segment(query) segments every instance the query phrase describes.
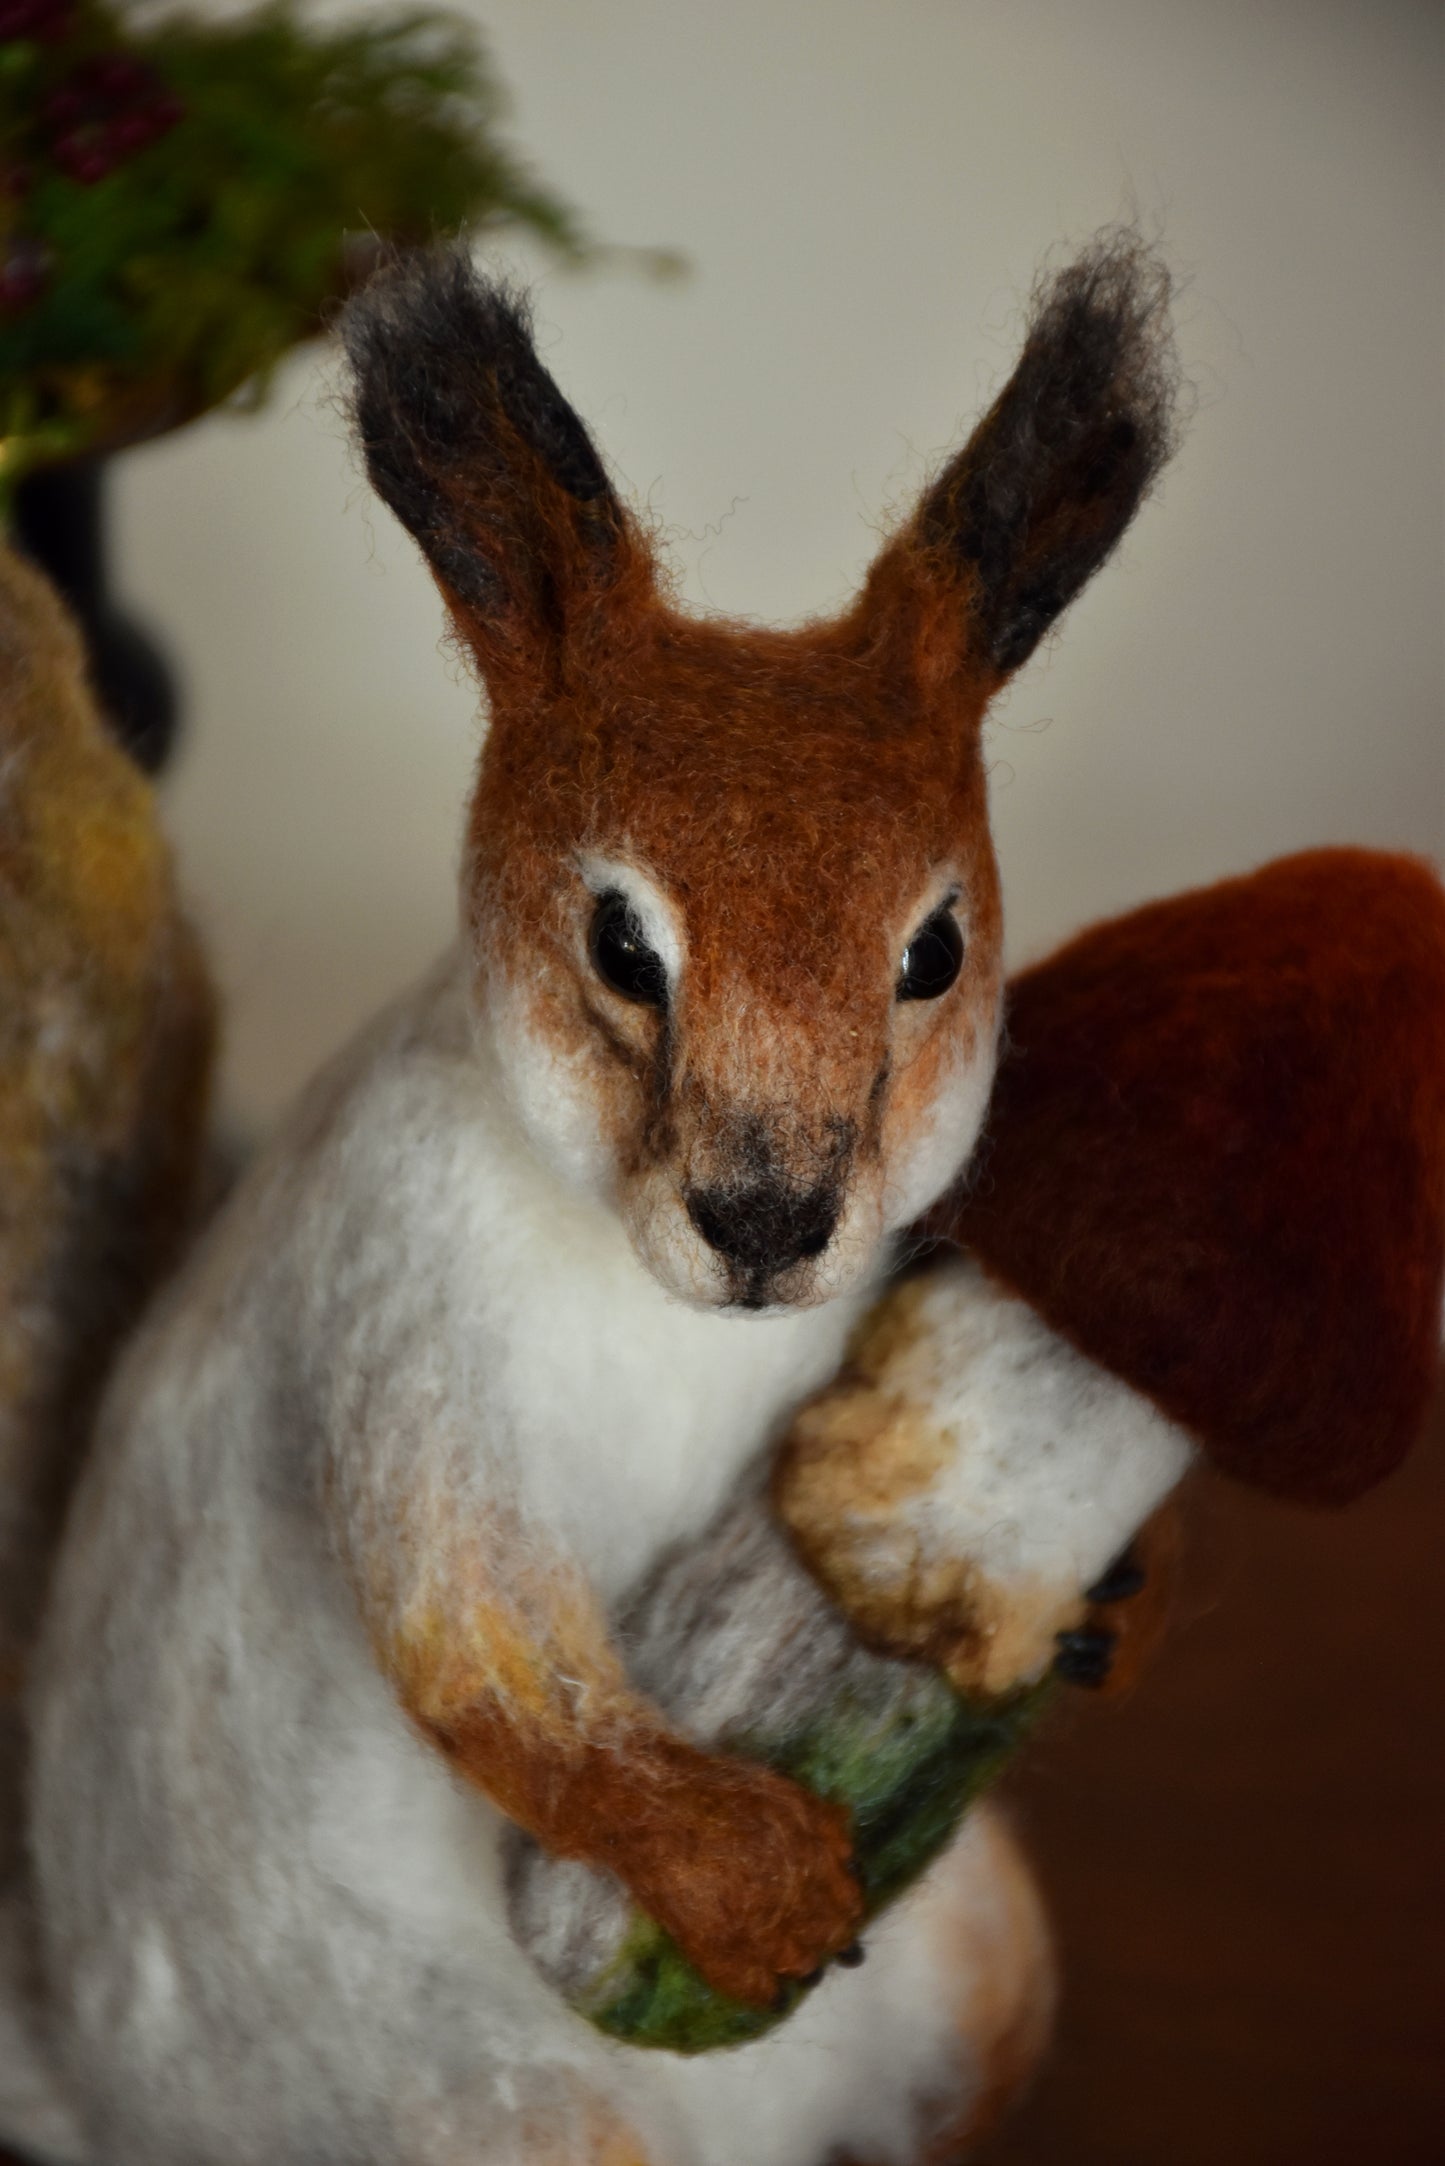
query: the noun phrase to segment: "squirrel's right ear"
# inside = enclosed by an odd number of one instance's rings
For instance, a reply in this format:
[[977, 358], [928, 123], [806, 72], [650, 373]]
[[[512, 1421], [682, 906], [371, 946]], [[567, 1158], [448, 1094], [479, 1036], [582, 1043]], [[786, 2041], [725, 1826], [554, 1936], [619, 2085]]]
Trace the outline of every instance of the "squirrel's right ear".
[[927, 490], [913, 517], [879, 557], [864, 597], [865, 616], [886, 639], [904, 635], [917, 669], [930, 676], [964, 667], [994, 685], [1020, 667], [1063, 610], [1113, 550], [1174, 447], [1177, 374], [1169, 319], [1170, 273], [1131, 229], [1107, 234], [1036, 290], [1021, 358], [991, 408]]
[[651, 593], [652, 558], [619, 501], [586, 429], [536, 355], [526, 303], [502, 284], [484, 279], [460, 249], [397, 257], [348, 306], [341, 324], [352, 368], [355, 425], [374, 487], [422, 547], [450, 606], [486, 672], [540, 680], [556, 677], [565, 645], [609, 609]]

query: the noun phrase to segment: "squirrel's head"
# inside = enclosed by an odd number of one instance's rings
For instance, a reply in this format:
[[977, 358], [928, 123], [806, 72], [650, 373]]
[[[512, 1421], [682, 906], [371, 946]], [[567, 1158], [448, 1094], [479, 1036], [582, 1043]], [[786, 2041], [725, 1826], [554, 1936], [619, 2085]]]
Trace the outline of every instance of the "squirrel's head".
[[534, 1145], [572, 1182], [611, 1199], [648, 1267], [673, 1292], [705, 1306], [806, 1306], [848, 1289], [956, 1175], [973, 1147], [992, 1081], [1001, 987], [1001, 915], [979, 738], [986, 705], [1117, 542], [1169, 449], [1171, 388], [1165, 272], [1128, 236], [1099, 246], [1040, 289], [1020, 364], [989, 412], [875, 560], [859, 598], [836, 620], [783, 631], [685, 616], [667, 597], [649, 539], [615, 492], [587, 432], [535, 354], [524, 305], [454, 253], [400, 262], [348, 312], [358, 426], [373, 483], [420, 543], [489, 692], [490, 719], [469, 826], [464, 879], [478, 996], [517, 1110]]

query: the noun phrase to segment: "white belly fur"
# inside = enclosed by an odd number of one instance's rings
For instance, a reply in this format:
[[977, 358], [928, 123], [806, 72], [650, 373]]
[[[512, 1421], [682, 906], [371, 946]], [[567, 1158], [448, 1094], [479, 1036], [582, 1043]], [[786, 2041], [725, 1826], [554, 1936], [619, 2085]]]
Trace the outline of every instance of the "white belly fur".
[[[701, 1528], [782, 1415], [836, 1365], [856, 1302], [776, 1320], [691, 1313], [660, 1293], [600, 1211], [554, 1205], [486, 1095], [450, 974], [382, 1023], [310, 1096], [136, 1345], [111, 1395], [64, 1554], [36, 1679], [34, 1837], [64, 2088], [105, 2166], [475, 2165], [534, 2160], [544, 2134], [562, 2158], [587, 2158], [588, 2100], [611, 2097], [645, 2144], [651, 2166], [737, 2166], [723, 2101], [748, 2118], [751, 2166], [809, 2166], [865, 2115], [878, 2160], [908, 2158], [919, 2078], [959, 2050], [920, 1896], [901, 1908], [863, 1972], [835, 1977], [782, 2036], [705, 2066], [609, 2046], [554, 1999], [509, 1938], [497, 1878], [497, 1816], [414, 1735], [376, 1670], [316, 1509], [317, 1411], [304, 1354], [307, 1302], [324, 1294], [327, 1213], [373, 1147], [384, 1197], [396, 1135], [407, 1123], [408, 1179], [436, 1152], [461, 1226], [489, 1234], [461, 1273], [488, 1355], [485, 1386], [530, 1502], [612, 1602], [667, 1544]], [[398, 1206], [394, 1300], [426, 1314], [437, 1290], [407, 1250], [416, 1230]], [[861, 2052], [885, 2019], [889, 2055]]]

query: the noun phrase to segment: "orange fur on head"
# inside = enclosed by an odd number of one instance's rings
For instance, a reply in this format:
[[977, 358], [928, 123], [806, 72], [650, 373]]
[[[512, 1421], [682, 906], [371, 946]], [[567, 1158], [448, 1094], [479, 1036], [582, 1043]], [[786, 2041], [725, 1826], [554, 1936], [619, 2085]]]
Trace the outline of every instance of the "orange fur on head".
[[[524, 994], [531, 1027], [582, 1075], [631, 1190], [645, 1199], [656, 1185], [725, 1192], [774, 1179], [794, 1193], [873, 1189], [861, 1239], [871, 1252], [884, 1226], [883, 1172], [906, 1156], [960, 1064], [991, 1065], [999, 971], [1000, 908], [977, 740], [982, 692], [965, 684], [936, 728], [892, 726], [861, 636], [770, 633], [692, 624], [657, 610], [628, 650], [591, 671], [587, 694], [550, 705], [542, 729], [497, 706], [472, 815], [472, 903], [480, 948]], [[578, 869], [579, 841], [588, 856], [637, 869], [670, 901], [685, 941], [685, 966], [666, 1010], [618, 1001], [587, 967], [586, 936], [596, 899]], [[967, 930], [966, 970], [942, 1011], [893, 1002], [900, 957], [916, 924], [951, 893]]]
[[[758, 1307], [826, 1299], [864, 1276], [881, 1244], [936, 1196], [972, 1146], [992, 1071], [1000, 970], [1000, 907], [978, 738], [986, 703], [1116, 541], [1169, 447], [1170, 380], [1162, 274], [1129, 238], [1094, 250], [1043, 289], [1019, 368], [987, 417], [880, 555], [857, 601], [836, 620], [786, 632], [686, 617], [667, 600], [646, 536], [616, 496], [587, 433], [535, 356], [524, 309], [454, 254], [401, 265], [359, 302], [349, 321], [358, 421], [374, 483], [421, 543], [490, 693], [491, 722], [469, 828], [468, 901], [480, 983], [521, 1116], [546, 1154], [617, 1201], [637, 1249], [664, 1284], [693, 1300]], [[625, 996], [597, 965], [598, 913], [611, 910], [649, 961], [651, 991]], [[900, 993], [905, 953], [928, 929], [964, 956], [959, 976], [925, 996]]]

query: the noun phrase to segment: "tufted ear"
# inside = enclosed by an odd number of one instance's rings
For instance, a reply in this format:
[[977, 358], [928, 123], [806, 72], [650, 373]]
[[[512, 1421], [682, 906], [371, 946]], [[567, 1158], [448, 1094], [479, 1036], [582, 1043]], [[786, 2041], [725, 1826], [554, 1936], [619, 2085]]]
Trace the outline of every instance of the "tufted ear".
[[342, 327], [352, 368], [355, 424], [374, 487], [421, 545], [449, 605], [487, 673], [537, 679], [556, 676], [566, 643], [585, 634], [601, 613], [652, 592], [651, 556], [613, 490], [594, 444], [535, 353], [527, 307], [519, 295], [479, 274], [464, 251], [452, 249], [394, 259], [347, 308]]
[[913, 519], [880, 561], [879, 593], [898, 595], [898, 580], [883, 568], [890, 557], [900, 560], [937, 603], [946, 596], [952, 614], [966, 606], [963, 648], [971, 665], [998, 680], [1015, 671], [1117, 543], [1173, 448], [1176, 371], [1168, 315], [1170, 275], [1132, 231], [1102, 237], [1087, 253], [1037, 288], [1022, 356], [1010, 379], [968, 441], [927, 490]]

